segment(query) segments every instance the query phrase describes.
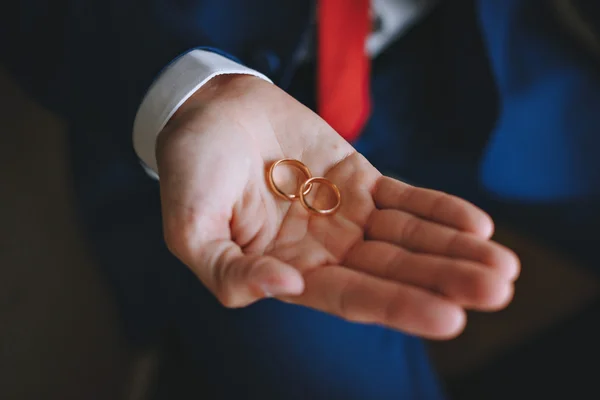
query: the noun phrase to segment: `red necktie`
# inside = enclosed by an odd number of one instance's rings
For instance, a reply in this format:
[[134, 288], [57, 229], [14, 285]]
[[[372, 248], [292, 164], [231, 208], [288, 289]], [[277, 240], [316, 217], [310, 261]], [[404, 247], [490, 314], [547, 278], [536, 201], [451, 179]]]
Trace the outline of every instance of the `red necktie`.
[[365, 49], [366, 39], [371, 30], [370, 7], [370, 0], [319, 0], [317, 15], [318, 32], [317, 87], [318, 112], [339, 134], [349, 141], [356, 139], [359, 135], [370, 114], [370, 102], [369, 83], [370, 61]]

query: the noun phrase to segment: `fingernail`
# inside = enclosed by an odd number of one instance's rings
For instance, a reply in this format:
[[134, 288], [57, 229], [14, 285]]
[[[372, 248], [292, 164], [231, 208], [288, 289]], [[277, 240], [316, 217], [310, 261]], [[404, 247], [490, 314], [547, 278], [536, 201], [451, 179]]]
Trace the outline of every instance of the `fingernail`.
[[290, 295], [294, 294], [290, 289], [283, 286], [283, 285], [264, 283], [260, 286], [265, 298], [269, 298], [279, 296]]
[[265, 298], [269, 298], [274, 297], [272, 292], [270, 290], [266, 285], [262, 285], [261, 288], [263, 295]]

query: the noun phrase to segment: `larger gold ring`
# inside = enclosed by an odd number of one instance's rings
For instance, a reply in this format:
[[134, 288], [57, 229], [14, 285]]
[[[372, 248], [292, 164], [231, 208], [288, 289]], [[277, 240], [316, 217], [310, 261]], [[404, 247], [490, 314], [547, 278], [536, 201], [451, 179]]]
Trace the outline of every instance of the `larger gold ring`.
[[[335, 213], [341, 205], [341, 194], [339, 189], [334, 183], [327, 179], [323, 177], [313, 177], [305, 181], [300, 188], [299, 192], [300, 196], [300, 202], [306, 209], [314, 214], [319, 215], [329, 215]], [[336, 198], [336, 204], [332, 208], [326, 209], [320, 209], [313, 206], [308, 203], [305, 197], [307, 193], [304, 192], [312, 187], [314, 183], [321, 183], [325, 184], [330, 187], [334, 194]]]
[[[284, 199], [293, 201], [299, 197], [297, 192], [294, 194], [290, 194], [286, 193], [277, 186], [274, 180], [273, 176], [275, 168], [280, 165], [290, 165], [296, 168], [301, 171], [304, 175], [306, 179], [310, 179], [312, 176], [312, 174], [307, 166], [301, 162], [297, 160], [293, 159], [282, 159], [273, 163], [269, 169], [268, 174], [268, 182], [271, 189], [275, 194]], [[305, 192], [301, 195], [307, 195], [310, 191], [313, 185], [304, 185], [302, 190]]]

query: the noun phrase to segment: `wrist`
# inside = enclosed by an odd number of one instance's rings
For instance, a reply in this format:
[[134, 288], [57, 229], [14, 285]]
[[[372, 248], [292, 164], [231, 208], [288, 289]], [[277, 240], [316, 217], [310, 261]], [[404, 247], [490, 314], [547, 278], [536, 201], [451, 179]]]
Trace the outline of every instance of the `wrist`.
[[[262, 85], [273, 86], [273, 84], [259, 77], [246, 74], [222, 74], [214, 77], [195, 92], [179, 107], [156, 137], [155, 156], [158, 162], [166, 148], [170, 147], [170, 143], [177, 142], [189, 134], [195, 136], [212, 129], [198, 129], [198, 121], [214, 121], [214, 116], [224, 117], [229, 120], [233, 119], [238, 101], [245, 96], [251, 96], [257, 101], [261, 96], [254, 89]], [[188, 129], [191, 125], [194, 129]], [[212, 115], [213, 117], [204, 118]]]
[[253, 96], [255, 101], [259, 101], [260, 95], [256, 95], [254, 88], [264, 85], [273, 86], [270, 82], [255, 76], [246, 74], [224, 74], [216, 76], [201, 87], [193, 94], [178, 108], [158, 135], [156, 141], [156, 148], [157, 150], [167, 136], [171, 136], [173, 132], [180, 131], [179, 127], [185, 125], [188, 120], [197, 118], [198, 115], [216, 107], [227, 107], [222, 111], [225, 112], [232, 107], [244, 96], [248, 95]]
[[[160, 75], [150, 87], [144, 97], [136, 115], [133, 128], [133, 146], [142, 163], [150, 175], [157, 179], [157, 164], [156, 155], [157, 137], [171, 119], [176, 112], [179, 119], [190, 105], [197, 105], [199, 101], [186, 101], [206, 85], [216, 88], [221, 91], [221, 84], [229, 79], [222, 79], [222, 75], [247, 75], [256, 76], [270, 83], [270, 79], [259, 72], [246, 67], [229, 58], [214, 52], [197, 49], [187, 53], [176, 60], [162, 71]], [[194, 100], [210, 95], [210, 90], [201, 90], [196, 96]], [[177, 112], [184, 102], [187, 106], [181, 111]]]
[[240, 74], [225, 74], [216, 76], [201, 87], [182, 104], [172, 116], [168, 122], [167, 126], [192, 110], [196, 110], [205, 107], [217, 99], [226, 96], [233, 86], [239, 86], [245, 82], [252, 81], [264, 81], [252, 75]]

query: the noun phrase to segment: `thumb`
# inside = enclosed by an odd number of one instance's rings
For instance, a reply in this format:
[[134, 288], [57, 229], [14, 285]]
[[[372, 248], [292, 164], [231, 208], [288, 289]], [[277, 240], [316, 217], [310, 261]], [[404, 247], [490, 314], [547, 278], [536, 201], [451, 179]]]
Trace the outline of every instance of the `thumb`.
[[236, 308], [246, 306], [262, 298], [269, 297], [300, 295], [304, 289], [304, 281], [300, 272], [295, 268], [272, 256], [256, 255], [245, 255], [237, 244], [229, 240], [216, 240], [201, 246], [200, 255], [191, 263], [190, 267], [199, 278], [224, 306], [231, 308]]
[[303, 276], [290, 265], [270, 256], [248, 255], [231, 239], [232, 214], [239, 200], [243, 198], [252, 176], [253, 160], [262, 160], [252, 141], [245, 139], [248, 135], [238, 135], [237, 130], [221, 117], [196, 117], [190, 113], [191, 123], [182, 115], [179, 120], [160, 134], [157, 144], [157, 156], [161, 180], [160, 189], [165, 240], [170, 250], [195, 273], [204, 284], [225, 307], [242, 307], [268, 296], [294, 296], [302, 293], [304, 286]]

